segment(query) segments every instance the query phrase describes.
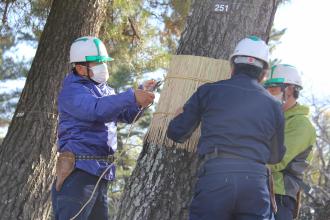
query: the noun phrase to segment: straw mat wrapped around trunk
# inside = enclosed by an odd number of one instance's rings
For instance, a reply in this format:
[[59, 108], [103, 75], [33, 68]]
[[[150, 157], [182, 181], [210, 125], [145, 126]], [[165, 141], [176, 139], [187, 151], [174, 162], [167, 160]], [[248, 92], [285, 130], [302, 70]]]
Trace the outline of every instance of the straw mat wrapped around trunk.
[[188, 99], [196, 90], [201, 84], [227, 79], [230, 77], [230, 66], [228, 61], [204, 57], [185, 55], [174, 55], [171, 60], [169, 69], [161, 95], [148, 132], [145, 138], [145, 142], [170, 147], [174, 146], [180, 148], [188, 150], [190, 152], [196, 151], [196, 147], [200, 134], [200, 129], [198, 128], [191, 137], [184, 144], [176, 144], [166, 137], [166, 131], [169, 123], [174, 116], [176, 109], [183, 106]]

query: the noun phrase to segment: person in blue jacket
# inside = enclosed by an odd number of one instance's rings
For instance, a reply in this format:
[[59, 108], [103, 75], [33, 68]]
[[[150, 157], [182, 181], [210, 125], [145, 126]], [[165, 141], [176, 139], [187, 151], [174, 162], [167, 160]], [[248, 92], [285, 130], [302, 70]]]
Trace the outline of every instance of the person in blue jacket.
[[154, 94], [149, 91], [156, 83], [152, 80], [146, 81], [142, 89], [130, 90], [117, 94], [106, 83], [109, 77], [106, 61], [111, 61], [105, 46], [101, 40], [95, 37], [86, 36], [76, 39], [72, 44], [70, 50], [70, 61], [73, 65], [73, 69], [64, 80], [58, 99], [59, 122], [58, 131], [58, 150], [59, 154], [56, 169], [56, 176], [52, 189], [52, 202], [55, 219], [60, 220], [67, 220], [75, 216], [89, 198], [100, 176], [105, 173], [91, 201], [76, 219], [92, 219], [103, 220], [108, 219], [108, 207], [107, 192], [109, 180], [113, 180], [115, 176], [113, 163], [113, 155], [117, 147], [116, 126], [117, 122], [132, 123], [144, 107], [148, 106], [154, 99]]
[[176, 117], [170, 122], [167, 132], [167, 136], [176, 142], [181, 143], [188, 139], [196, 128], [201, 124], [201, 134], [197, 148], [197, 152], [201, 161], [201, 165], [189, 213], [189, 220], [263, 220], [271, 218], [271, 201], [268, 182], [268, 172], [265, 164], [272, 164], [280, 162], [285, 152], [285, 148], [283, 143], [284, 119], [280, 104], [259, 84], [264, 77], [268, 68], [268, 59], [269, 49], [265, 42], [255, 36], [250, 36], [240, 41], [236, 47], [234, 53], [229, 57], [232, 68], [232, 75], [230, 79], [202, 85], [197, 90], [177, 113]]

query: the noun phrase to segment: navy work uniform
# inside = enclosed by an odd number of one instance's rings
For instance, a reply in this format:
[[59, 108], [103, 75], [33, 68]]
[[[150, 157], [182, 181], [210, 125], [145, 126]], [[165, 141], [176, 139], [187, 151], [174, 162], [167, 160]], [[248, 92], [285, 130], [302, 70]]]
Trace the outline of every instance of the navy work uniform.
[[189, 220], [258, 220], [269, 219], [271, 214], [270, 196], [268, 186], [268, 175], [265, 163], [279, 163], [285, 152], [283, 140], [284, 119], [280, 104], [259, 84], [257, 80], [243, 73], [235, 73], [231, 79], [203, 85], [192, 95], [183, 108], [183, 112], [176, 117], [170, 122], [167, 133], [168, 137], [173, 140], [181, 143], [188, 139], [194, 130], [201, 124], [201, 135], [197, 148], [199, 158], [203, 160], [190, 209]]

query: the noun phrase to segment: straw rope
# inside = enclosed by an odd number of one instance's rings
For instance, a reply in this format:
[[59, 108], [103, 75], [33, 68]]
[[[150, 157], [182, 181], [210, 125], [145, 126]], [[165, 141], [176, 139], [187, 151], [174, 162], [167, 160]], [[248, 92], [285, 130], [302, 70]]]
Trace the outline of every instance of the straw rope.
[[168, 80], [169, 79], [178, 79], [189, 80], [196, 81], [204, 83], [209, 83], [213, 82], [213, 81], [205, 79], [192, 77], [185, 76], [175, 75], [169, 75], [171, 76], [167, 76], [164, 81]]
[[148, 131], [145, 137], [146, 142], [169, 147], [174, 146], [193, 152], [196, 150], [196, 146], [200, 135], [200, 129], [197, 129], [189, 140], [182, 144], [174, 144], [171, 140], [166, 137], [166, 131], [169, 123], [174, 116], [175, 113], [178, 108], [183, 106], [190, 96], [196, 91], [198, 87], [205, 83], [213, 82], [230, 78], [230, 66], [228, 61], [204, 57], [185, 55], [174, 55], [172, 58], [162, 91], [160, 97], [156, 111], [153, 115], [152, 121]]
[[174, 113], [170, 112], [156, 112], [152, 114], [155, 115], [159, 115], [157, 114], [168, 115], [173, 115], [176, 113], [172, 112]]

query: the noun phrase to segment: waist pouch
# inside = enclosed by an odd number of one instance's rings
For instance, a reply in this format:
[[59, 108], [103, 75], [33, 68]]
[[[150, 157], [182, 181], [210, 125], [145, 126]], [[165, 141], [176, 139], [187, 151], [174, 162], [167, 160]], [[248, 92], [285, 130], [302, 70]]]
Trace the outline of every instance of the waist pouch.
[[73, 171], [75, 167], [75, 155], [71, 152], [61, 152], [63, 153], [59, 153], [56, 166], [56, 182], [55, 187], [57, 191], [60, 191], [63, 184], [65, 180]]

